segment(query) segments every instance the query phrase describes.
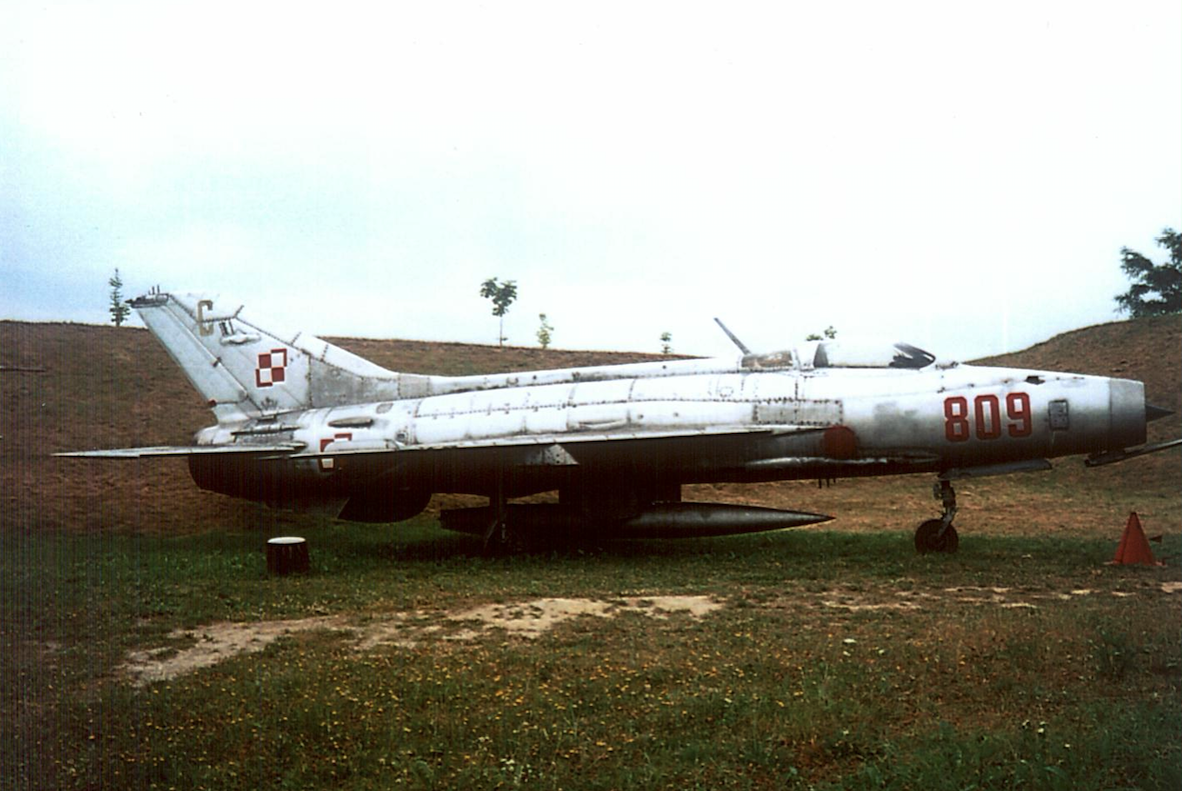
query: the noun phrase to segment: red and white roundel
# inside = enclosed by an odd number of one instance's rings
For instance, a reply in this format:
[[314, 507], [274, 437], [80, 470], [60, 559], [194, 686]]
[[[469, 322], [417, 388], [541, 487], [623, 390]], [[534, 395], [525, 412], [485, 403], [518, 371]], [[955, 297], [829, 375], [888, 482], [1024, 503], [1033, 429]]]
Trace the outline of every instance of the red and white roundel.
[[[320, 449], [322, 453], [333, 442], [342, 440], [347, 441], [352, 439], [352, 432], [336, 432], [332, 438], [320, 438]], [[334, 470], [336, 467], [334, 458], [321, 458], [319, 461], [320, 470], [326, 472]]]
[[287, 365], [287, 349], [274, 349], [268, 352], [258, 354], [258, 364], [256, 368], [256, 385], [261, 388], [284, 382], [286, 378], [285, 370]]

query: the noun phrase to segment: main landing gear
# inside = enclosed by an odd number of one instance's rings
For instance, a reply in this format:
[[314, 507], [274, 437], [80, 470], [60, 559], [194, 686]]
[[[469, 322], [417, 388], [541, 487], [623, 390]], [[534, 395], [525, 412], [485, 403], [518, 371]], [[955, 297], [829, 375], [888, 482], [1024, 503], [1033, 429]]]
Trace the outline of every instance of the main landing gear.
[[928, 520], [919, 525], [915, 533], [915, 546], [918, 553], [923, 554], [932, 552], [955, 553], [958, 547], [958, 534], [951, 523], [957, 511], [955, 491], [950, 481], [942, 478], [933, 487], [933, 496], [942, 502], [944, 512], [941, 518]]
[[492, 517], [483, 534], [483, 555], [490, 556], [500, 554], [507, 550], [510, 546], [511, 540], [507, 519], [506, 497], [504, 487], [504, 476], [498, 476], [497, 487], [494, 493], [490, 495], [489, 510]]

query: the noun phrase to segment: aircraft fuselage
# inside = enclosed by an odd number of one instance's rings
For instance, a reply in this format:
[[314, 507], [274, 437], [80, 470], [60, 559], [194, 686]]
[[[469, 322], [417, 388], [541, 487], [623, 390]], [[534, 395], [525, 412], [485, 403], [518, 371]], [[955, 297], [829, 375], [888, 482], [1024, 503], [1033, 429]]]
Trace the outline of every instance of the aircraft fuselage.
[[[685, 483], [766, 481], [946, 471], [1122, 448], [1145, 442], [1144, 386], [1133, 380], [961, 365], [919, 370], [827, 369], [697, 373], [497, 387], [425, 397], [299, 411], [205, 429], [196, 436], [199, 445], [289, 442], [304, 449], [286, 458], [238, 458], [242, 470], [227, 471], [223, 460], [191, 456], [196, 482], [215, 491], [283, 504], [308, 504], [320, 496], [334, 503], [366, 490], [377, 478], [385, 479], [407, 493], [455, 492], [487, 495], [500, 484], [509, 497], [584, 485], [602, 489], [614, 481], [638, 483], [655, 492]], [[459, 457], [450, 451], [467, 446], [472, 452]]]

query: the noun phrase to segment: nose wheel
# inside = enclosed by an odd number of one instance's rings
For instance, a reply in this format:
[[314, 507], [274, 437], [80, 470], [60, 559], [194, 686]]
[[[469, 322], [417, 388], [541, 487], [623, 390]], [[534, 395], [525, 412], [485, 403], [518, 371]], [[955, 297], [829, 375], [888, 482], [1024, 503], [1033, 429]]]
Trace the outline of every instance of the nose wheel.
[[941, 478], [933, 487], [934, 497], [942, 502], [944, 512], [941, 518], [928, 520], [920, 524], [915, 533], [915, 545], [917, 553], [924, 554], [931, 552], [954, 553], [958, 547], [958, 535], [952, 523], [957, 510], [955, 493], [950, 481]]

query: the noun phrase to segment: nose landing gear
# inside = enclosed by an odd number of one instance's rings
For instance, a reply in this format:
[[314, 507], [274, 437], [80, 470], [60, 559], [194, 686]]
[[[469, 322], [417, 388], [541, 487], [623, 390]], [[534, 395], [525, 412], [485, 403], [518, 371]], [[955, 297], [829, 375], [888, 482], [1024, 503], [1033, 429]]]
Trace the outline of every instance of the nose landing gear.
[[950, 481], [942, 478], [932, 487], [935, 499], [941, 500], [944, 512], [941, 518], [928, 520], [920, 524], [915, 533], [915, 545], [917, 553], [924, 554], [931, 552], [954, 553], [958, 547], [958, 534], [951, 523], [957, 511], [955, 491]]

